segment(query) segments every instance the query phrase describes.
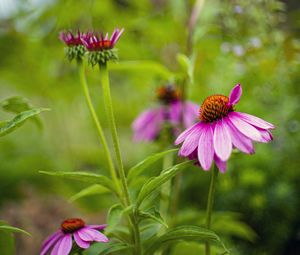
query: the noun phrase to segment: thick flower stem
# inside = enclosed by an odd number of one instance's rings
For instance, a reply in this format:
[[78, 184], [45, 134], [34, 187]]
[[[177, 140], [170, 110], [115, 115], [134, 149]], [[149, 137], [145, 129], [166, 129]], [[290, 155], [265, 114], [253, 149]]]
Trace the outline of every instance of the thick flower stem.
[[[107, 65], [108, 64], [104, 63], [100, 65], [100, 76], [103, 92], [104, 102], [109, 124], [111, 134], [117, 162], [118, 167], [118, 171], [121, 181], [125, 203], [127, 207], [131, 206], [131, 202], [125, 173], [121, 155], [120, 146], [115, 120], [111, 95], [110, 89], [109, 78], [109, 74], [107, 69]], [[140, 255], [142, 252], [141, 244], [140, 240], [140, 236], [137, 217], [135, 213], [130, 214], [130, 219], [133, 230], [135, 245], [135, 255]]]
[[[214, 200], [214, 195], [216, 187], [216, 183], [218, 174], [218, 168], [214, 165], [213, 169], [211, 172], [211, 178], [209, 191], [207, 204], [206, 217], [206, 225], [207, 229], [210, 229], [211, 227], [211, 222], [212, 212]], [[209, 242], [206, 242], [205, 245], [205, 255], [210, 255], [210, 246]]]
[[103, 146], [108, 163], [111, 177], [116, 187], [119, 194], [120, 194], [119, 186], [119, 182], [116, 173], [109, 149], [103, 130], [97, 115], [91, 99], [90, 94], [85, 75], [85, 69], [84, 62], [80, 62], [78, 66], [79, 66], [79, 73], [81, 85], [83, 90], [88, 107], [98, 133], [98, 135]]

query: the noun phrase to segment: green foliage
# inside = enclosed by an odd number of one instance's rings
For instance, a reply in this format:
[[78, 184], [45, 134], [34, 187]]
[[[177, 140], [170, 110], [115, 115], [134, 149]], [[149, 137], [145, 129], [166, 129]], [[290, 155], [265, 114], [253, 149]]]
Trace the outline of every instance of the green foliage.
[[191, 165], [194, 162], [188, 161], [187, 162], [181, 163], [171, 167], [170, 168], [163, 171], [160, 176], [150, 178], [149, 181], [144, 184], [139, 193], [136, 202], [136, 209], [137, 207], [138, 209], [142, 202], [154, 192], [157, 191], [160, 186], [172, 178], [182, 170]]
[[27, 119], [33, 118], [41, 112], [49, 110], [50, 109], [42, 108], [36, 108], [38, 109], [33, 109], [21, 112], [14, 117], [13, 119], [5, 121], [0, 122], [0, 136], [3, 136], [8, 134], [12, 132], [16, 129], [23, 125]]
[[220, 239], [214, 232], [204, 228], [193, 226], [179, 226], [181, 227], [177, 227], [170, 229], [169, 229], [162, 235], [152, 240], [150, 245], [147, 249], [145, 253], [150, 255], [153, 254], [158, 249], [162, 246], [164, 246], [171, 242], [184, 241], [182, 240], [189, 241], [212, 242], [214, 242], [224, 247], [224, 250], [227, 251]]
[[31, 236], [28, 232], [19, 228], [13, 227], [6, 224], [5, 222], [1, 221], [0, 222], [0, 251], [1, 255], [10, 255], [15, 254], [15, 244], [14, 233], [20, 233], [25, 234]]
[[110, 190], [114, 193], [116, 193], [116, 190], [114, 185], [111, 180], [107, 177], [103, 175], [101, 175], [85, 172], [55, 172], [39, 171], [40, 173], [49, 175], [54, 176], [56, 176], [68, 179], [76, 180], [80, 181], [85, 182], [102, 185], [104, 187]]

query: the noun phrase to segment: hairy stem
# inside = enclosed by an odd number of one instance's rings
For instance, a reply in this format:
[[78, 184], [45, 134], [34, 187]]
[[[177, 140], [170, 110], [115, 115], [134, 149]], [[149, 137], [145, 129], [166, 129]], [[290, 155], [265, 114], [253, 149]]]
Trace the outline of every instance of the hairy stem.
[[[207, 229], [210, 229], [211, 227], [211, 222], [212, 212], [214, 200], [214, 195], [216, 187], [216, 184], [218, 173], [219, 172], [216, 166], [214, 165], [213, 169], [211, 172], [211, 178], [209, 191], [207, 204], [206, 215], [206, 225]], [[205, 255], [210, 255], [210, 244], [211, 243], [207, 242], [205, 244]]]
[[[125, 205], [129, 207], [131, 203], [127, 181], [123, 164], [119, 140], [115, 120], [112, 101], [111, 94], [110, 90], [109, 75], [106, 63], [100, 65], [100, 75], [102, 86], [104, 99], [105, 109], [107, 114], [110, 130], [114, 148], [115, 153], [118, 167], [118, 172], [121, 180], [123, 195], [125, 201]], [[135, 245], [135, 255], [139, 255], [142, 253], [142, 249], [140, 240], [140, 236], [137, 217], [136, 213], [132, 213], [130, 216], [131, 226], [133, 230]]]
[[99, 138], [103, 146], [108, 164], [111, 177], [117, 189], [117, 190], [119, 194], [119, 183], [114, 166], [106, 139], [104, 134], [103, 129], [97, 115], [91, 99], [90, 94], [85, 75], [85, 69], [84, 62], [79, 63], [79, 72], [80, 80], [81, 84], [87, 104], [88, 107], [93, 120], [96, 127]]

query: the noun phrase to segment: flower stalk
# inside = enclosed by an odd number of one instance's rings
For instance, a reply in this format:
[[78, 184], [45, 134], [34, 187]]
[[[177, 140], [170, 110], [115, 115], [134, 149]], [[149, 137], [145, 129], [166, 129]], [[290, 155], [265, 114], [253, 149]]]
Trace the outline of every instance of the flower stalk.
[[[218, 173], [219, 172], [217, 166], [216, 168], [215, 164], [211, 172], [211, 176], [209, 192], [208, 197], [206, 213], [206, 225], [207, 229], [210, 229], [211, 227], [211, 221], [213, 208], [214, 198], [214, 194], [216, 189], [216, 185]], [[205, 255], [210, 255], [210, 246], [209, 242], [206, 242], [205, 245]]]
[[106, 139], [104, 134], [103, 129], [99, 120], [92, 102], [90, 94], [85, 75], [85, 65], [83, 60], [82, 62], [78, 63], [80, 81], [89, 110], [97, 130], [98, 135], [101, 142], [104, 148], [104, 150], [109, 167], [110, 174], [113, 181], [117, 189], [119, 195], [120, 195], [120, 191], [118, 178], [116, 174], [116, 171], [114, 166]]
[[[126, 206], [129, 207], [131, 206], [131, 201], [130, 199], [128, 186], [127, 182], [121, 154], [120, 146], [115, 120], [111, 95], [109, 79], [109, 75], [107, 67], [107, 62], [99, 64], [100, 70], [100, 76], [103, 92], [104, 102], [109, 124], [111, 134], [115, 153], [118, 167], [118, 171], [122, 185], [124, 201]], [[138, 255], [142, 254], [142, 249], [140, 240], [140, 236], [137, 216], [135, 212], [133, 212], [129, 216], [133, 230], [134, 239], [135, 247], [135, 254]]]

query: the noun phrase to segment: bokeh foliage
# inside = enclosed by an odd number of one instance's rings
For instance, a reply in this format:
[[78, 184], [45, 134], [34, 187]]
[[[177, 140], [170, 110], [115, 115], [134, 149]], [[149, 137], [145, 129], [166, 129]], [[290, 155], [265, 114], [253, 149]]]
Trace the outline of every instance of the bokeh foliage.
[[[0, 145], [0, 181], [0, 205], [4, 206], [8, 200], [22, 199], [23, 186], [34, 186], [41, 196], [48, 193], [59, 193], [68, 198], [86, 186], [78, 183], [61, 181], [38, 174], [38, 170], [82, 170], [106, 173], [106, 162], [81, 92], [75, 66], [69, 64], [64, 57], [63, 45], [58, 39], [58, 32], [64, 29], [103, 30], [111, 31], [116, 26], [125, 28], [125, 33], [118, 45], [121, 64], [111, 65], [112, 92], [121, 141], [122, 150], [126, 153], [125, 163], [128, 168], [147, 155], [160, 149], [156, 144], [132, 144], [132, 135], [130, 125], [140, 111], [155, 104], [155, 87], [173, 80], [173, 73], [178, 73], [182, 67], [178, 61], [178, 53], [186, 53], [187, 30], [186, 26], [193, 1], [172, 0], [102, 0], [29, 1], [21, 0], [15, 3], [14, 12], [2, 19], [0, 29], [0, 81], [1, 101], [11, 96], [23, 95], [35, 106], [53, 109], [41, 118], [45, 126], [42, 132], [30, 122], [12, 135], [2, 138]], [[299, 25], [296, 21], [299, 5], [290, 0], [288, 4], [275, 0], [241, 0], [229, 1], [214, 0], [206, 2], [195, 31], [194, 45], [197, 56], [195, 60], [194, 81], [188, 88], [189, 99], [200, 104], [206, 96], [215, 93], [228, 94], [232, 86], [239, 81], [243, 85], [244, 94], [237, 109], [262, 117], [276, 125], [274, 142], [267, 145], [257, 144], [255, 156], [236, 154], [230, 160], [228, 173], [220, 176], [216, 200], [216, 210], [237, 212], [241, 215], [227, 216], [234, 221], [241, 218], [256, 232], [250, 242], [232, 236], [229, 241], [239, 254], [295, 254], [300, 248], [298, 233], [300, 227], [299, 214], [300, 204], [299, 199], [300, 193], [299, 150], [300, 139], [299, 106], [300, 56]], [[205, 207], [208, 185], [208, 174], [196, 168], [183, 174], [180, 204], [183, 218]], [[101, 120], [106, 126], [98, 74], [96, 69], [87, 71], [92, 94]], [[96, 196], [77, 200], [78, 205], [88, 211], [108, 208], [111, 197], [104, 193], [100, 204]], [[12, 115], [2, 111], [3, 119], [7, 119]], [[177, 248], [179, 255], [181, 249], [188, 249], [182, 244], [182, 248]], [[143, 61], [137, 63], [125, 61]]]

